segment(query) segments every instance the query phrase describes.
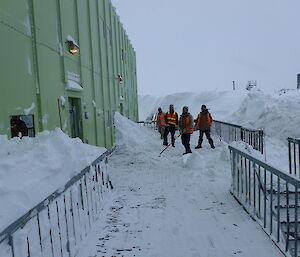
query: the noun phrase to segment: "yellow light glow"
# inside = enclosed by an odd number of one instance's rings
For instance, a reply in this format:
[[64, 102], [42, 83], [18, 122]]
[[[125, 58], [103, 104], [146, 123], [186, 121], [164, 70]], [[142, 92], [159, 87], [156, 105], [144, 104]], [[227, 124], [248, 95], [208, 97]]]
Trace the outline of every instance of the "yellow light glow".
[[70, 52], [73, 53], [73, 54], [78, 53], [78, 49], [74, 48], [76, 49], [70, 49]]

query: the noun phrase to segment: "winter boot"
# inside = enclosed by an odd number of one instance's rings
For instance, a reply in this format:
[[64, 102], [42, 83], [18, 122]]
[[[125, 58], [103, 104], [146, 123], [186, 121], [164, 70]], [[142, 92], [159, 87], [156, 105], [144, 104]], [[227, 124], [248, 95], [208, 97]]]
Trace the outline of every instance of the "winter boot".
[[165, 140], [164, 139], [163, 145], [167, 146], [168, 144], [169, 143]]
[[203, 139], [202, 141], [199, 137], [198, 144], [195, 148], [196, 149], [202, 148], [202, 143]]
[[175, 139], [172, 139], [172, 147], [175, 147]]
[[191, 149], [189, 148], [191, 147], [187, 147], [186, 153], [192, 153]]
[[209, 139], [209, 143], [212, 149], [215, 149], [215, 147], [212, 139]]

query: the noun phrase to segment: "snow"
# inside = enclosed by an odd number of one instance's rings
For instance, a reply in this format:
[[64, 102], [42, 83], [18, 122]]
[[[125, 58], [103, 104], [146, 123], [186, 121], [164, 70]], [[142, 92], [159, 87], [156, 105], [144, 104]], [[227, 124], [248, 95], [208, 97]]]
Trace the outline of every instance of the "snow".
[[48, 124], [49, 116], [50, 118], [49, 114], [44, 114], [42, 118], [42, 124], [44, 125]]
[[159, 157], [159, 153], [163, 148], [158, 132], [136, 124], [116, 113], [115, 117], [118, 148], [109, 160], [110, 168], [110, 175], [115, 187], [111, 203], [105, 209], [78, 253], [80, 257], [97, 256], [141, 256], [154, 257], [158, 256], [167, 257], [195, 257], [238, 256], [251, 257], [255, 256], [274, 257], [283, 256], [263, 231], [243, 210], [230, 194], [231, 174], [228, 148], [226, 144], [215, 139], [216, 150], [211, 149], [205, 140], [202, 149], [194, 150], [198, 137], [198, 132], [193, 133], [191, 145], [193, 152], [184, 165], [182, 154], [184, 150], [180, 140], [176, 141], [176, 148], [171, 147]]
[[104, 148], [83, 144], [79, 138], [74, 139], [70, 138], [60, 130], [57, 129], [53, 131], [46, 131], [37, 134], [35, 138], [28, 138], [30, 137], [8, 139], [7, 136], [0, 135], [0, 207], [0, 232], [2, 230], [52, 193], [59, 188], [64, 186], [68, 180], [78, 173], [103, 153], [107, 150]]
[[29, 108], [25, 109], [24, 108], [24, 113], [25, 115], [29, 115], [34, 108], [36, 107], [34, 101]]
[[61, 96], [59, 97], [60, 101], [60, 102], [62, 106], [65, 106], [66, 100], [64, 97], [65, 96]]
[[27, 69], [27, 73], [30, 75], [32, 75], [32, 69], [31, 60], [29, 56], [27, 56], [26, 61]]
[[288, 173], [288, 160], [287, 137], [291, 137], [300, 138], [300, 90], [289, 90], [284, 93], [281, 91], [267, 94], [260, 90], [236, 90], [234, 91], [209, 91], [198, 93], [178, 93], [160, 97], [150, 96], [139, 96], [139, 110], [140, 120], [144, 120], [156, 113], [157, 107], [162, 107], [163, 111], [167, 111], [169, 104], [174, 104], [175, 110], [180, 113], [184, 105], [187, 105], [192, 115], [196, 117], [200, 110], [201, 105], [204, 104], [208, 107], [212, 115], [213, 119], [232, 123], [249, 128], [260, 129], [264, 130], [265, 136], [265, 148], [266, 160], [274, 166]]
[[79, 46], [76, 41], [75, 41], [71, 35], [68, 35], [67, 37], [67, 41], [70, 41], [71, 42], [78, 47], [79, 47]]
[[68, 80], [67, 83], [66, 90], [79, 91], [83, 91], [83, 89], [79, 84], [74, 81], [70, 80]]

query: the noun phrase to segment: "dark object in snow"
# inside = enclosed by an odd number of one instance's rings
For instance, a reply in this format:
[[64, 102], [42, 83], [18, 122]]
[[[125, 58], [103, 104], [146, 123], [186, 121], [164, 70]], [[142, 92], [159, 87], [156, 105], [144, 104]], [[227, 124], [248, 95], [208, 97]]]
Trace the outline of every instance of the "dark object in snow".
[[255, 80], [251, 80], [247, 82], [246, 89], [247, 90], [249, 91], [252, 90], [252, 89], [257, 87], [257, 81]]
[[26, 123], [22, 120], [21, 120], [19, 116], [13, 116], [11, 119], [11, 129], [12, 137], [18, 137], [22, 138], [24, 136], [28, 136], [28, 129]]

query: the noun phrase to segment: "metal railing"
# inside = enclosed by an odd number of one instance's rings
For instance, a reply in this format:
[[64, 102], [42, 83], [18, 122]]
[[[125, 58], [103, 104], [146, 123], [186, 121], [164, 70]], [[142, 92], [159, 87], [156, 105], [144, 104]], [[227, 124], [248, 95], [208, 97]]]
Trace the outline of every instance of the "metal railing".
[[234, 141], [240, 141], [241, 139], [241, 131], [242, 127], [241, 126], [225, 122], [214, 120], [213, 121], [213, 122], [211, 130], [212, 134], [219, 136], [222, 140], [228, 143], [230, 143]]
[[264, 230], [285, 255], [296, 257], [300, 255], [300, 212], [300, 201], [299, 197], [300, 193], [300, 180], [297, 178], [275, 168], [243, 151], [230, 146], [229, 147], [231, 154], [231, 162], [232, 178], [231, 193], [241, 205], [242, 204], [249, 214], [261, 225]]
[[298, 175], [300, 178], [300, 139], [297, 139], [289, 137], [287, 140], [288, 140], [289, 159], [289, 173], [291, 174]]
[[157, 129], [156, 122], [157, 121], [153, 121], [149, 120], [150, 121], [138, 121], [137, 123], [141, 125], [142, 126], [149, 127], [147, 128]]
[[248, 144], [252, 146], [254, 149], [260, 151], [263, 155], [264, 151], [264, 134], [263, 130], [257, 130], [245, 128], [241, 126], [238, 125], [225, 122], [214, 120], [212, 126], [211, 131], [213, 135], [216, 135], [220, 137], [220, 139], [228, 143], [230, 143], [234, 141], [243, 141]]
[[109, 177], [107, 165], [108, 162], [107, 157], [111, 154], [114, 149], [104, 153], [91, 164], [74, 177], [62, 188], [56, 191], [17, 220], [0, 233], [0, 257], [33, 257], [37, 256], [62, 257], [74, 257], [79, 249], [80, 242], [86, 237], [94, 222], [98, 219], [102, 206], [102, 201], [108, 192], [113, 188]]
[[253, 147], [253, 149], [260, 151], [263, 155], [264, 151], [264, 134], [263, 130], [258, 130], [250, 129], [242, 127], [241, 130], [241, 140], [245, 142]]

